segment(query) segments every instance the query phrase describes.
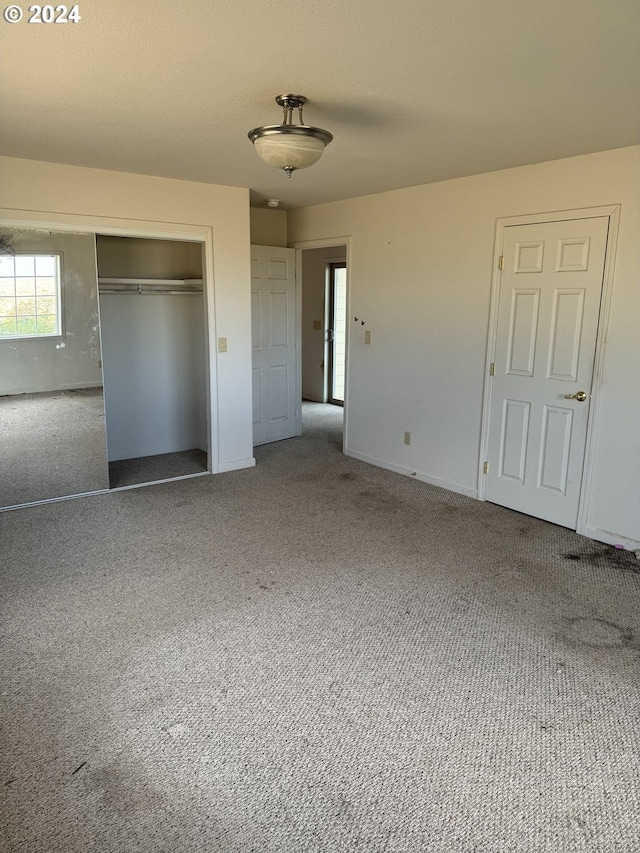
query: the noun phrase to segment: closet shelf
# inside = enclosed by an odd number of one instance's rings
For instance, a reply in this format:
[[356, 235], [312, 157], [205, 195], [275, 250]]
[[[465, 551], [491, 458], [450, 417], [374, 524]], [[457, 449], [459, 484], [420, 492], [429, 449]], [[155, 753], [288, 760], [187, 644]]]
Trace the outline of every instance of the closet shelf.
[[195, 294], [203, 292], [203, 279], [157, 279], [135, 278], [121, 278], [99, 277], [98, 282], [99, 292], [111, 294], [132, 294], [136, 295], [153, 294], [168, 294], [172, 295]]

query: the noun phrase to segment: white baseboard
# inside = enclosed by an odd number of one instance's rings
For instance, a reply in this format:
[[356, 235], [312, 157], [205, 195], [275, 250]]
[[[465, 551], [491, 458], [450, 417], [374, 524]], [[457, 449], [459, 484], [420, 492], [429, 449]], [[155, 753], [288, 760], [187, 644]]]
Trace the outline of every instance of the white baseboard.
[[219, 464], [217, 473], [223, 473], [248, 468], [255, 467], [256, 461], [254, 457], [222, 463]]
[[82, 390], [96, 388], [102, 389], [102, 385], [94, 380], [86, 382], [76, 382], [57, 385], [53, 388], [27, 388], [21, 387], [10, 389], [0, 391], [0, 396], [12, 396], [28, 394], [43, 393], [54, 393], [60, 391]]
[[307, 394], [303, 392], [302, 397], [303, 402], [305, 401], [322, 403], [326, 401], [321, 397], [314, 395]]
[[586, 526], [577, 530], [577, 533], [586, 537], [611, 545], [623, 545], [625, 550], [635, 551], [640, 549], [640, 541], [638, 540], [590, 526]]
[[477, 489], [466, 487], [456, 483], [431, 476], [419, 471], [383, 460], [346, 448], [344, 450], [345, 455], [349, 456], [372, 465], [386, 469], [450, 491], [477, 499], [478, 495]]

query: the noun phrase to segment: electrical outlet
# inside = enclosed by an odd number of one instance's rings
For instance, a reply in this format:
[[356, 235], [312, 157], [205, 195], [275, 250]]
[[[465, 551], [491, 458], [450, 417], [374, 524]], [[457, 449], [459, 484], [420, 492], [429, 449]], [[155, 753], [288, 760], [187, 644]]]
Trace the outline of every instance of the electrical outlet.
[[366, 330], [364, 334], [364, 342], [367, 346], [371, 344], [371, 332], [370, 330]]
[[222, 337], [218, 338], [218, 352], [221, 353], [226, 353], [227, 351], [227, 338], [225, 337]]
[[410, 445], [411, 443], [411, 432], [405, 430], [404, 435], [404, 444], [406, 445]]

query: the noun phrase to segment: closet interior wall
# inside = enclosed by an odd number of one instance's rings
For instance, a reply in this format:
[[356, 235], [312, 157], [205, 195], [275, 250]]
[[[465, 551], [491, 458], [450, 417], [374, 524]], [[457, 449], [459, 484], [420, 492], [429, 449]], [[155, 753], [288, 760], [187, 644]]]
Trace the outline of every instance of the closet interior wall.
[[196, 450], [207, 453], [206, 341], [202, 249], [201, 243], [97, 235], [97, 252], [108, 455], [109, 463]]

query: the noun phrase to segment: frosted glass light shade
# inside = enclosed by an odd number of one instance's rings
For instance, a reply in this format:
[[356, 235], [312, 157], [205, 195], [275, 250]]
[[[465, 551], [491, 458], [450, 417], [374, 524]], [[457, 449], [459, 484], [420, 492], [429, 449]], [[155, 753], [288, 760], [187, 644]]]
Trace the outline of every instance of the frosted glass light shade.
[[289, 168], [297, 170], [309, 167], [319, 160], [325, 148], [325, 144], [321, 139], [300, 134], [284, 134], [271, 134], [254, 140], [254, 144], [256, 151], [262, 160], [269, 165], [282, 169]]
[[[276, 96], [275, 100], [284, 110], [283, 123], [278, 125], [269, 125], [255, 128], [247, 134], [253, 144], [260, 158], [267, 164], [285, 171], [290, 179], [293, 171], [309, 167], [319, 160], [325, 147], [333, 140], [332, 134], [320, 128], [305, 125], [302, 116], [302, 109], [307, 100], [304, 96], [288, 94]], [[294, 108], [298, 110], [300, 123], [294, 125], [292, 117]]]

